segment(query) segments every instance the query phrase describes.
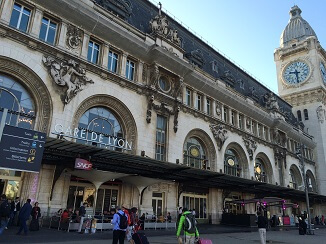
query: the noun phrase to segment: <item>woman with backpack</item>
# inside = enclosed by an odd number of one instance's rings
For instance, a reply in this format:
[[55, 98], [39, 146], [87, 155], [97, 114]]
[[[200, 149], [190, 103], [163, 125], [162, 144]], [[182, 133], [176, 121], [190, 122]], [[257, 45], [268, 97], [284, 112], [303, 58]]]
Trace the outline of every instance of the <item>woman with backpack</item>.
[[184, 233], [184, 243], [187, 244], [194, 244], [199, 238], [199, 234], [198, 230], [196, 226], [197, 222], [196, 224], [195, 216], [186, 208], [183, 208], [183, 212], [180, 218], [177, 231], [177, 239], [180, 240], [180, 236], [182, 229]]

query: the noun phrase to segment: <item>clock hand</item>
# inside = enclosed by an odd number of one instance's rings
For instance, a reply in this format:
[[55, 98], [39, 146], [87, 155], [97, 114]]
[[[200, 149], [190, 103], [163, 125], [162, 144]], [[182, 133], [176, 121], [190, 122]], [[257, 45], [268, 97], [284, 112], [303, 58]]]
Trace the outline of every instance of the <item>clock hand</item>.
[[298, 84], [299, 82], [298, 74], [301, 73], [296, 70], [292, 72], [288, 72], [291, 74], [295, 74], [297, 82]]

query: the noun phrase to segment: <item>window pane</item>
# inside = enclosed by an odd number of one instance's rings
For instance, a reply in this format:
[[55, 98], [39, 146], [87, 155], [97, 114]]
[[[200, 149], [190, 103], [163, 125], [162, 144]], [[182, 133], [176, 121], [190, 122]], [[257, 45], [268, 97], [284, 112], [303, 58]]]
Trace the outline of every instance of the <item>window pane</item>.
[[92, 60], [93, 45], [93, 43], [91, 42], [89, 42], [88, 53], [87, 60], [91, 62]]
[[19, 27], [20, 30], [24, 32], [28, 31], [27, 30], [28, 23], [29, 19], [29, 16], [23, 15], [22, 14], [21, 21]]
[[[18, 21], [19, 17], [19, 13], [20, 14], [17, 10], [13, 9], [13, 10], [10, 21], [9, 25], [15, 28], [17, 28]], [[16, 6], [15, 7], [16, 9]]]
[[55, 38], [55, 31], [57, 30], [53, 29], [50, 28], [48, 32], [47, 42], [51, 44], [54, 44]]
[[42, 23], [39, 37], [41, 40], [45, 41], [46, 36], [47, 26], [46, 25]]

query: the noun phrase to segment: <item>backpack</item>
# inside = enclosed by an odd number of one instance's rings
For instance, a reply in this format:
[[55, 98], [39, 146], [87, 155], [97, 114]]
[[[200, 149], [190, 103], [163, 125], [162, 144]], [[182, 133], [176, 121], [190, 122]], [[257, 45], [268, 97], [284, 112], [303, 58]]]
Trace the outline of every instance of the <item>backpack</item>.
[[125, 216], [125, 212], [122, 216], [120, 213], [116, 213], [120, 216], [119, 227], [121, 229], [127, 229], [128, 225], [128, 219], [126, 215]]
[[1, 205], [0, 210], [1, 208], [1, 217], [9, 217], [11, 212], [11, 207], [7, 200], [5, 200]]
[[194, 215], [190, 213], [185, 215], [184, 230], [187, 232], [191, 234], [195, 233], [196, 231], [196, 226], [197, 222]]

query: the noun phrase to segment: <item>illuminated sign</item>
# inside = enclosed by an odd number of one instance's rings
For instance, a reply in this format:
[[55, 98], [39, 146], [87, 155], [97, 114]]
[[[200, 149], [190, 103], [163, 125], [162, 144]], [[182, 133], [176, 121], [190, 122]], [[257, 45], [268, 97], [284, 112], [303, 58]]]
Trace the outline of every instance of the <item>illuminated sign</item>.
[[54, 130], [53, 134], [65, 137], [73, 138], [79, 140], [85, 141], [87, 144], [87, 142], [94, 143], [101, 145], [105, 147], [111, 147], [120, 148], [126, 150], [132, 150], [132, 144], [127, 141], [126, 139], [117, 137], [116, 136], [108, 135], [92, 131], [87, 130], [82, 128], [72, 128], [70, 127], [64, 128], [64, 126], [60, 124], [56, 124]]
[[5, 168], [16, 170], [24, 171], [39, 172], [43, 155], [44, 150], [44, 146], [46, 138], [46, 134], [41, 132], [5, 125], [2, 136], [0, 146], [0, 167]]
[[92, 169], [92, 163], [84, 159], [78, 158], [76, 158], [75, 163], [75, 169], [90, 170]]

